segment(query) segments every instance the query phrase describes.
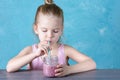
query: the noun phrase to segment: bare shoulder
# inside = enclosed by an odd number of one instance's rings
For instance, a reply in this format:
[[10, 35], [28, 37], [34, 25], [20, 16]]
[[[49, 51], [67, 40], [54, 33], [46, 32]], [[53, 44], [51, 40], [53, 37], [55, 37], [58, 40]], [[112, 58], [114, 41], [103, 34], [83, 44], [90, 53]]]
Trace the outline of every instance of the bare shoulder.
[[64, 48], [66, 55], [69, 55], [74, 52], [77, 51], [76, 49], [71, 46], [64, 44]]
[[76, 49], [71, 46], [64, 44], [64, 46], [65, 52], [70, 53], [72, 52], [70, 51], [78, 51]]
[[73, 47], [66, 44], [64, 44], [65, 49], [69, 49], [73, 48]]
[[78, 62], [83, 61], [87, 59], [88, 59], [90, 58], [83, 53], [74, 48], [70, 46], [65, 44], [64, 46], [64, 50], [66, 55], [67, 56], [72, 59]]

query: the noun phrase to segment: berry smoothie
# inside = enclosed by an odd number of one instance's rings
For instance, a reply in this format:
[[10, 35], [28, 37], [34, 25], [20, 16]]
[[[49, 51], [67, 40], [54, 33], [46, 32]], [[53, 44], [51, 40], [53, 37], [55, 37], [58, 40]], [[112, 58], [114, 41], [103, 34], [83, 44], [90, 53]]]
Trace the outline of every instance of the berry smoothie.
[[55, 70], [58, 63], [58, 57], [56, 56], [48, 56], [44, 58], [43, 71], [44, 76], [49, 77], [55, 77]]
[[43, 67], [44, 65], [43, 70], [43, 74], [47, 77], [55, 77], [55, 73], [56, 65], [52, 65], [44, 64]]

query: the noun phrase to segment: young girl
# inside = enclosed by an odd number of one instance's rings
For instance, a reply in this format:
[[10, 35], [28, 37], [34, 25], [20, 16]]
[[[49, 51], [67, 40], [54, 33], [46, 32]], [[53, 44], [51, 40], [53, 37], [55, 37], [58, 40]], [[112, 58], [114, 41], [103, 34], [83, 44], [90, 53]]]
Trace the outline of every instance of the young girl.
[[[40, 70], [42, 69], [43, 61], [42, 62], [41, 57], [44, 58], [47, 54], [48, 56], [48, 49], [49, 47], [52, 51], [51, 55], [57, 55], [58, 57], [59, 64], [55, 67], [57, 67], [55, 70], [55, 76], [58, 77], [67, 75], [75, 73], [82, 72], [95, 69], [96, 68], [96, 64], [95, 63], [92, 59], [85, 55], [79, 52], [75, 49], [67, 45], [59, 43], [60, 38], [63, 32], [64, 24], [63, 26], [64, 22], [63, 13], [62, 9], [55, 4], [54, 4], [52, 0], [45, 0], [45, 4], [38, 7], [35, 18], [34, 26], [34, 31], [38, 37], [40, 41], [38, 44], [35, 44], [31, 46], [29, 46], [25, 48], [15, 57], [8, 62], [7, 67], [7, 72], [13, 72], [18, 70], [22, 67], [26, 65], [28, 65], [28, 68], [32, 70], [38, 69]], [[75, 65], [68, 65], [68, 62], [69, 58], [70, 58], [78, 63]], [[50, 45], [48, 45], [48, 40], [50, 43]]]

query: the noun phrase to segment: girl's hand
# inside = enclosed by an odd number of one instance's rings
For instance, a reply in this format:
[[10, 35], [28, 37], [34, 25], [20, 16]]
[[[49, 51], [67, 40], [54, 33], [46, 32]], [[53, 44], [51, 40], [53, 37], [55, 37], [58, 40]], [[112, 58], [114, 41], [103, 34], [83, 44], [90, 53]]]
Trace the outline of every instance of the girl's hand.
[[55, 76], [58, 77], [66, 76], [67, 75], [71, 73], [69, 73], [70, 71], [69, 66], [65, 65], [57, 65], [57, 68], [55, 70]]
[[47, 42], [48, 41], [42, 41], [38, 44], [38, 48], [36, 52], [35, 52], [37, 57], [40, 56], [47, 55], [48, 54], [48, 50], [49, 46]]

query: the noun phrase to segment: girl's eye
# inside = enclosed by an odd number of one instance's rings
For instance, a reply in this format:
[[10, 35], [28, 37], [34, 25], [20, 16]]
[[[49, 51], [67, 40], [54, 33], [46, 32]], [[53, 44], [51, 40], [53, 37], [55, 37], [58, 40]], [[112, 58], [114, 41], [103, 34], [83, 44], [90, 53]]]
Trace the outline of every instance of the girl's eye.
[[60, 31], [57, 30], [53, 30], [54, 33], [58, 33]]
[[47, 32], [47, 29], [42, 29], [43, 32]]

